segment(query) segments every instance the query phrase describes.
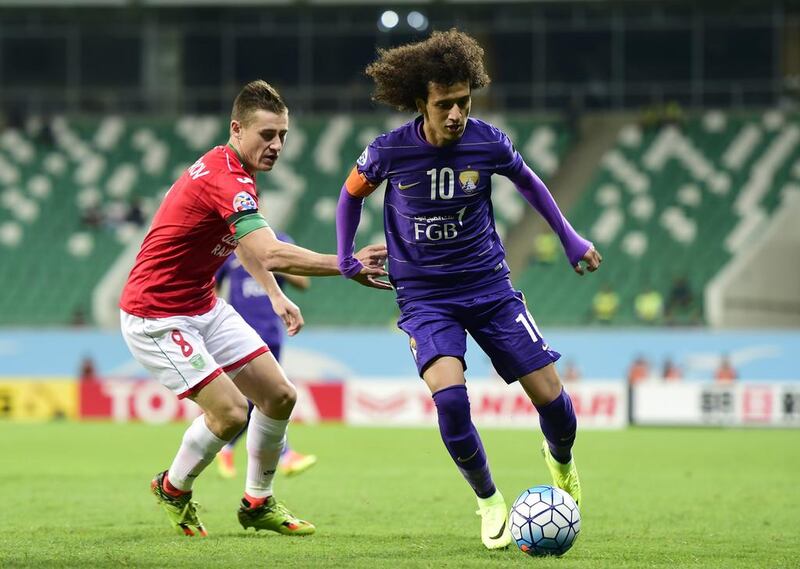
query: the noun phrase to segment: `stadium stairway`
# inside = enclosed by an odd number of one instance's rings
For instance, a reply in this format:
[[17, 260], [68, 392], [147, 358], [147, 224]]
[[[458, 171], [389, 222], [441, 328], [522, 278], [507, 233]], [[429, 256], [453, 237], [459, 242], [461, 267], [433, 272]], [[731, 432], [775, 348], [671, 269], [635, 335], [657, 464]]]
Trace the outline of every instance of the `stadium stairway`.
[[[584, 190], [589, 184], [594, 173], [595, 166], [606, 152], [610, 150], [616, 142], [617, 133], [624, 125], [631, 121], [631, 113], [585, 114], [578, 123], [579, 132], [570, 138], [573, 142], [563, 159], [562, 166], [553, 175], [547, 186], [563, 211], [569, 211], [578, 200]], [[505, 243], [508, 257], [508, 262], [513, 274], [521, 273], [534, 259], [536, 238], [551, 231], [542, 217], [531, 207], [526, 207], [523, 215], [509, 233]]]
[[694, 311], [677, 318], [676, 324], [694, 324], [702, 313], [701, 300], [704, 287], [738, 248], [746, 246], [754, 230], [769, 217], [784, 194], [800, 190], [800, 121], [799, 116], [772, 111], [729, 114], [711, 111], [688, 118], [683, 124], [644, 129], [632, 122], [619, 129], [616, 144], [603, 156], [586, 191], [568, 215], [576, 229], [594, 241], [605, 257], [601, 271], [590, 278], [575, 279], [562, 257], [552, 265], [533, 263], [516, 281], [533, 300], [533, 313], [543, 324], [580, 325], [589, 321], [591, 299], [596, 291], [606, 283], [620, 296], [620, 309], [613, 323], [627, 325], [637, 324], [633, 308], [634, 297], [649, 283], [666, 297], [675, 278], [687, 276], [697, 304]]

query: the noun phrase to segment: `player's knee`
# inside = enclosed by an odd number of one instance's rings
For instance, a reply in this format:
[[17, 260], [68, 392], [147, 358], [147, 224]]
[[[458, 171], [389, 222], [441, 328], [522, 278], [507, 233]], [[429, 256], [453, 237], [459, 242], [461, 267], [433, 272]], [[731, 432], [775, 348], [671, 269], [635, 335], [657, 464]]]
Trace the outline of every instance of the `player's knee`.
[[232, 402], [214, 416], [216, 429], [211, 429], [221, 434], [219, 436], [224, 440], [228, 440], [232, 438], [242, 430], [247, 425], [248, 407], [244, 399], [241, 401]]
[[291, 383], [285, 382], [271, 393], [271, 406], [285, 413], [290, 413], [296, 404], [297, 398], [297, 392], [295, 388]]
[[237, 433], [246, 426], [248, 419], [248, 406], [245, 401], [234, 406], [231, 411], [229, 417], [230, 427], [236, 430]]
[[554, 365], [550, 364], [519, 379], [532, 402], [538, 406], [547, 404], [557, 398], [561, 392], [562, 388], [562, 384]]

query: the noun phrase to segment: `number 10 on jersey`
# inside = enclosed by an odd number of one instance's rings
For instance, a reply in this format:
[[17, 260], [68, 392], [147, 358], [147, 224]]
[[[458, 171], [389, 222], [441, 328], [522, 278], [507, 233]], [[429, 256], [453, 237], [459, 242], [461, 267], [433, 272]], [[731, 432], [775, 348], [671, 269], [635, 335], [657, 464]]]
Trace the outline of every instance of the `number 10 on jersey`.
[[445, 167], [437, 171], [437, 169], [431, 169], [426, 172], [431, 178], [431, 200], [436, 200], [438, 195], [438, 199], [448, 200], [453, 198], [454, 194], [454, 183], [455, 179], [454, 172], [451, 168]]

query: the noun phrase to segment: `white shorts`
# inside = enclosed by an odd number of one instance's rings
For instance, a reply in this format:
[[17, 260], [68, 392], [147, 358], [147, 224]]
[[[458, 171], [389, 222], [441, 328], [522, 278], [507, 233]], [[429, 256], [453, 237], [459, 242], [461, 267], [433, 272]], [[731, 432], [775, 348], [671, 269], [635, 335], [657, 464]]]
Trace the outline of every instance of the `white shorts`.
[[224, 299], [218, 298], [212, 311], [196, 316], [175, 316], [163, 318], [146, 318], [132, 315], [121, 310], [121, 328], [124, 339], [135, 359], [159, 381], [181, 399], [196, 393], [224, 371], [234, 376], [239, 369], [258, 356], [269, 351], [264, 341]]

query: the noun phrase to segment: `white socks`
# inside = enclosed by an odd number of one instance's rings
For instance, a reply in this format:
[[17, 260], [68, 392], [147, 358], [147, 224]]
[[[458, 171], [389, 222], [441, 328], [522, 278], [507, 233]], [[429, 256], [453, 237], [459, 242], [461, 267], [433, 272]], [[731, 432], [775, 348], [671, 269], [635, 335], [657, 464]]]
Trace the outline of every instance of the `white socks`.
[[210, 431], [206, 425], [204, 415], [200, 415], [194, 420], [185, 433], [180, 447], [168, 472], [168, 478], [171, 485], [180, 490], [185, 491], [190, 491], [196, 478], [213, 460], [216, 455], [227, 442], [219, 438]]
[[286, 432], [289, 420], [283, 420], [273, 419], [260, 412], [257, 407], [252, 412], [247, 432], [246, 444], [248, 455], [247, 478], [246, 482], [245, 493], [254, 498], [264, 498], [272, 495], [272, 483], [277, 465], [286, 440]]

